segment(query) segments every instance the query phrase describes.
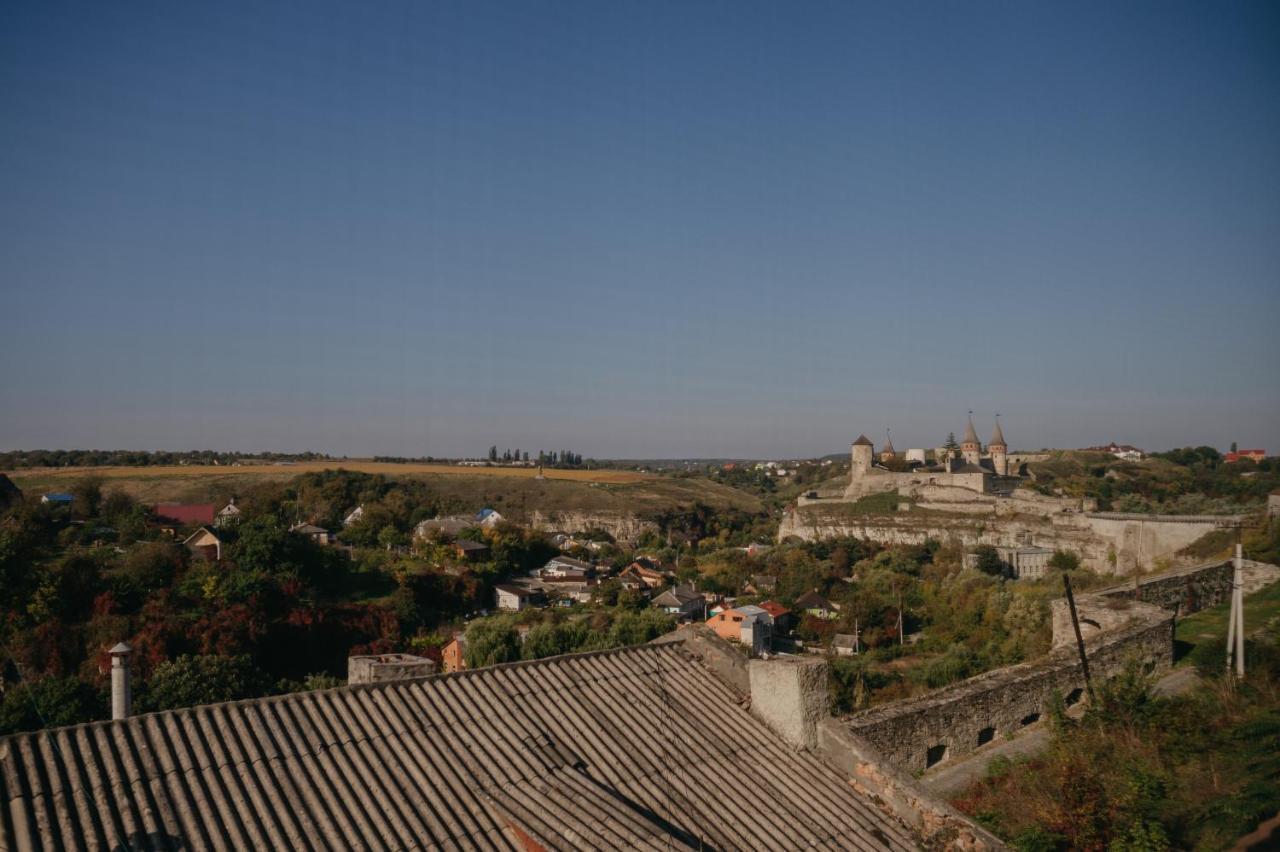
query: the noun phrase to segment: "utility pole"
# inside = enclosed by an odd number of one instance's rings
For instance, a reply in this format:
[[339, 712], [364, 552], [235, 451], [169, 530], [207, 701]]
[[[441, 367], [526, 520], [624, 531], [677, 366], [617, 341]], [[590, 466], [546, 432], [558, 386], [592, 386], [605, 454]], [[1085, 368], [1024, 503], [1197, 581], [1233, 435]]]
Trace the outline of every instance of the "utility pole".
[[[1233, 576], [1231, 590], [1231, 606], [1227, 639], [1226, 658], [1227, 670], [1231, 669], [1233, 652], [1237, 679], [1243, 679], [1245, 674], [1242, 569], [1242, 544], [1237, 540], [1233, 565]], [[1239, 538], [1239, 528], [1237, 528], [1237, 539]]]
[[1078, 653], [1080, 658], [1085, 685], [1091, 705], [1094, 703], [1094, 694], [1092, 688], [1087, 656], [1080, 628], [1078, 615], [1069, 578], [1064, 571], [1062, 577], [1077, 645]]

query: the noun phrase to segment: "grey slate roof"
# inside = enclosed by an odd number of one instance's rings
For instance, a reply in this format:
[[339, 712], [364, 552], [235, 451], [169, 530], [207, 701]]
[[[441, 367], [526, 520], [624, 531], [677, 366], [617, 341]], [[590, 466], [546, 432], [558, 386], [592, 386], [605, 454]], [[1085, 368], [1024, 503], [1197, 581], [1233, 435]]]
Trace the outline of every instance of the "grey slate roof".
[[[677, 642], [509, 664], [414, 680], [342, 688], [163, 712], [0, 739], [0, 848], [352, 849], [357, 848], [522, 849], [531, 841], [548, 849], [682, 848], [792, 848], [915, 849], [917, 839], [815, 756], [789, 747], [740, 705], [740, 696]], [[748, 764], [769, 766], [745, 785], [729, 782]]]

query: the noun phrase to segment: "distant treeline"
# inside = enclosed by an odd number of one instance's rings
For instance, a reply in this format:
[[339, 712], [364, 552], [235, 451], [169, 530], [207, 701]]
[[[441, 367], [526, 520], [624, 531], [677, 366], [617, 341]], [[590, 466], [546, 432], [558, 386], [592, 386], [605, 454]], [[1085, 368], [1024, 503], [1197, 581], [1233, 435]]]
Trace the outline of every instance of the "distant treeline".
[[134, 466], [138, 467], [189, 464], [212, 465], [230, 465], [236, 463], [269, 463], [285, 461], [301, 461], [328, 460], [329, 455], [307, 451], [300, 453], [253, 453], [202, 451], [169, 452], [165, 451], [85, 450], [33, 450], [0, 452], [0, 469], [13, 469], [47, 467]]

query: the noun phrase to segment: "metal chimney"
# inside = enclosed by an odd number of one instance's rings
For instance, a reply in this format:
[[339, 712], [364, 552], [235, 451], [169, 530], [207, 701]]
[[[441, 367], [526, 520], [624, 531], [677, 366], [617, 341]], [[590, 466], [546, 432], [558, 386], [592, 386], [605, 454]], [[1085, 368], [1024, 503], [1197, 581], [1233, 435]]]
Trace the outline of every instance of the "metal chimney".
[[111, 701], [112, 719], [117, 720], [124, 719], [131, 715], [130, 655], [132, 650], [130, 645], [125, 642], [120, 642], [108, 651], [112, 658], [111, 679]]

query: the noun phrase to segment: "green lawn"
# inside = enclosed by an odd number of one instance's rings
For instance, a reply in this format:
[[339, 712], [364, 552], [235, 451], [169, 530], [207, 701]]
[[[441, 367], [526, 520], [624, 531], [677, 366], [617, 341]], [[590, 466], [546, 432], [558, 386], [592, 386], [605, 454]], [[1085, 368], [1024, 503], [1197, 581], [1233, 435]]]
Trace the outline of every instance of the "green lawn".
[[[1176, 626], [1175, 639], [1179, 665], [1221, 665], [1225, 657], [1225, 647], [1230, 607], [1229, 602], [1214, 608], [1198, 612], [1180, 620]], [[1245, 629], [1247, 635], [1252, 634], [1267, 624], [1280, 618], [1280, 583], [1276, 583], [1245, 598]]]

